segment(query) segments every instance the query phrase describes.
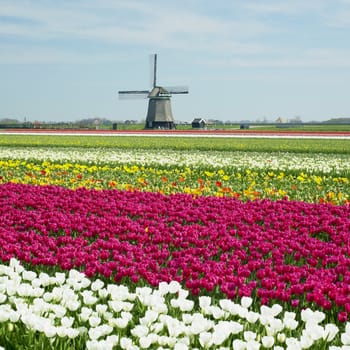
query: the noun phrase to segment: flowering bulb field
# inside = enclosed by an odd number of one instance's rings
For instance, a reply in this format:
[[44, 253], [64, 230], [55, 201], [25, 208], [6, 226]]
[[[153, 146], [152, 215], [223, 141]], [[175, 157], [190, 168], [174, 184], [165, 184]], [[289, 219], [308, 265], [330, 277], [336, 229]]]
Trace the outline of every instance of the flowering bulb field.
[[88, 188], [129, 190], [158, 192], [166, 194], [177, 193], [236, 197], [243, 200], [263, 198], [282, 199], [286, 196], [290, 199], [300, 200], [308, 202], [329, 202], [335, 204], [347, 204], [349, 199], [350, 156], [346, 154], [269, 152], [228, 152], [191, 150], [186, 152], [177, 150], [142, 150], [93, 148], [46, 148], [42, 147], [28, 148], [2, 147], [0, 151], [0, 183], [13, 182], [40, 185], [52, 184], [72, 188], [84, 187]]
[[0, 348], [13, 349], [230, 349], [238, 350], [280, 349], [350, 349], [350, 158], [347, 152], [319, 152], [311, 148], [306, 152], [290, 152], [285, 149], [277, 152], [241, 151], [212, 149], [200, 150], [194, 146], [186, 150], [174, 148], [152, 150], [148, 147], [133, 149], [129, 147], [106, 147], [99, 137], [96, 147], [64, 145], [42, 146], [39, 139], [36, 147], [5, 144], [0, 150]]

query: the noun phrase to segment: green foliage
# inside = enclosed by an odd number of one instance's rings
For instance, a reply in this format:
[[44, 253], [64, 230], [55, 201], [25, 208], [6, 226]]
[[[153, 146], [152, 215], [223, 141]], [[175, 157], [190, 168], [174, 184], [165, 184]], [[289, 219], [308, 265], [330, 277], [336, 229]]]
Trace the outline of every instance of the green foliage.
[[0, 141], [0, 146], [11, 146], [16, 147], [28, 146], [33, 147], [37, 146], [58, 147], [92, 147], [138, 149], [164, 149], [214, 151], [257, 151], [270, 152], [327, 153], [350, 154], [350, 139], [321, 139], [299, 138], [288, 139], [286, 138], [261, 138], [201, 137], [189, 137], [183, 136], [179, 137], [133, 136], [101, 136], [43, 135], [2, 135]]

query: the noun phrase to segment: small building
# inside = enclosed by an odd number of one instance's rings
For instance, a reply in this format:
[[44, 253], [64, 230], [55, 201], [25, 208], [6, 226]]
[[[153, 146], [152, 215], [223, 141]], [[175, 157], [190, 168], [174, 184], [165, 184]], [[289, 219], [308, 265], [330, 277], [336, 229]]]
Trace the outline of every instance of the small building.
[[205, 128], [207, 125], [207, 121], [205, 119], [201, 118], [195, 118], [192, 122], [192, 128], [201, 129]]
[[249, 127], [250, 127], [248, 123], [241, 123], [240, 125], [240, 129], [249, 129]]

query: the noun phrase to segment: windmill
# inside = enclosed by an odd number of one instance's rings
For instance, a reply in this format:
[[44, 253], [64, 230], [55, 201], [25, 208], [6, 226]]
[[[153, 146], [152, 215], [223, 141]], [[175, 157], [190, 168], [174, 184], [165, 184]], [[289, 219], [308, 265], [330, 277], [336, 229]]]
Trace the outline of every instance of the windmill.
[[171, 107], [171, 103], [170, 99], [173, 94], [188, 94], [188, 88], [184, 87], [162, 87], [157, 85], [157, 54], [151, 55], [152, 61], [153, 80], [151, 90], [139, 90], [119, 91], [118, 94], [120, 99], [127, 98], [149, 98], [147, 117], [146, 118], [145, 129], [174, 129], [175, 125]]

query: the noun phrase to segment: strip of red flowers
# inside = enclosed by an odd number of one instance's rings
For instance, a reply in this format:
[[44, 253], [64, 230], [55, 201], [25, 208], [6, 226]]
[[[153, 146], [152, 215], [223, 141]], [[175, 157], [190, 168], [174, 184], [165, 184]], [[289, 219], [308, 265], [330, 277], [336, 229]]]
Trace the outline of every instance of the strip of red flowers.
[[103, 276], [116, 282], [127, 281], [137, 283], [142, 280], [155, 287], [161, 282], [179, 281], [195, 295], [203, 291], [217, 291], [230, 298], [252, 296], [264, 304], [275, 301], [290, 302], [293, 306], [315, 304], [326, 310], [336, 310], [341, 320], [345, 322], [350, 311], [350, 207], [282, 200], [276, 201], [265, 200], [242, 202], [233, 198], [199, 197], [183, 194], [165, 196], [159, 193], [80, 189], [74, 190], [52, 186], [34, 186], [8, 183], [0, 186], [0, 260], [8, 261], [13, 257], [31, 265], [57, 266], [65, 270], [76, 268], [82, 271], [88, 276]]

